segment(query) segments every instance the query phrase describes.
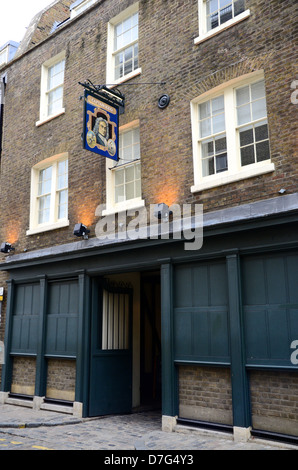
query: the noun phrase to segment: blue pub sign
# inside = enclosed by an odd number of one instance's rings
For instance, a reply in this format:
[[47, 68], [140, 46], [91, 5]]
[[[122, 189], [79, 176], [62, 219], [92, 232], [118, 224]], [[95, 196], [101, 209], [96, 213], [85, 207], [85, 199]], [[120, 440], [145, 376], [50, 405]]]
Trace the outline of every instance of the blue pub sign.
[[119, 119], [119, 107], [105, 98], [95, 94], [88, 90], [85, 90], [84, 96], [85, 100], [84, 113], [84, 126], [83, 145], [85, 149], [102, 156], [118, 161], [118, 143], [119, 137], [118, 133]]

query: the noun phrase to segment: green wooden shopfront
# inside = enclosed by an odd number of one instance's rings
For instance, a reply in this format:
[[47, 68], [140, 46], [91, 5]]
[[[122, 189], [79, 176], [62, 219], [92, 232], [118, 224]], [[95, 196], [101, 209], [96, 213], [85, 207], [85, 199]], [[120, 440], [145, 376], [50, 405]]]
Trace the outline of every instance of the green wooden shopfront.
[[[83, 417], [131, 411], [149, 403], [160, 404], [162, 416], [183, 423], [201, 425], [228, 430], [252, 428], [252, 433], [298, 438], [298, 416], [297, 401], [298, 383], [297, 366], [291, 359], [291, 343], [298, 339], [298, 245], [297, 194], [282, 198], [278, 198], [205, 215], [204, 223], [204, 243], [199, 251], [185, 251], [183, 240], [132, 240], [105, 243], [93, 238], [54, 248], [7, 257], [1, 268], [9, 273], [5, 337], [6, 361], [2, 371], [2, 391], [13, 397], [45, 397], [45, 402], [81, 403]], [[23, 361], [27, 366], [27, 380], [24, 385], [17, 375]], [[63, 377], [64, 385], [59, 388], [59, 380], [54, 379], [54, 372]], [[68, 389], [66, 381], [68, 376], [71, 384]]]

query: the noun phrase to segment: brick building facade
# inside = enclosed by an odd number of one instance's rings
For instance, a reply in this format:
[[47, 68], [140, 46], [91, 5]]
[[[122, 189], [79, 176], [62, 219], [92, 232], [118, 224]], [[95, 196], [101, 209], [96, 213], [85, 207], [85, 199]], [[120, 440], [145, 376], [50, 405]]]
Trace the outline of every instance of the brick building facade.
[[[298, 211], [296, 129], [294, 0], [229, 0], [223, 9], [219, 2], [200, 0], [103, 0], [80, 2], [59, 0], [35, 16], [13, 61], [0, 69], [0, 76], [6, 80], [1, 161], [1, 242], [11, 243], [16, 251], [1, 255], [0, 284], [5, 287], [0, 335], [5, 344], [6, 359], [2, 369], [1, 389], [3, 402], [25, 399], [34, 405], [38, 397], [46, 407], [61, 402], [87, 416], [124, 411], [161, 400], [164, 428], [170, 427], [175, 420], [230, 429], [241, 438], [249, 432], [298, 436], [297, 401], [291, 392], [298, 384], [297, 367], [293, 362], [291, 344], [298, 339], [297, 304], [297, 217]], [[116, 232], [124, 230], [120, 214], [129, 210], [148, 210], [158, 204], [204, 206], [203, 246], [196, 250], [185, 250], [184, 241], [168, 237], [132, 239], [104, 237], [98, 224], [102, 217], [115, 216]], [[125, 110], [119, 117], [119, 163], [82, 148], [84, 89], [79, 83], [88, 81], [118, 89], [125, 97]], [[104, 324], [109, 324], [107, 304], [107, 302], [129, 302], [131, 335], [126, 346], [103, 346]], [[119, 323], [107, 335], [115, 335], [124, 327], [126, 307], [113, 307]], [[90, 231], [88, 240], [78, 240], [72, 231], [76, 223], [83, 223]], [[276, 394], [265, 392], [267, 380], [274, 381]], [[160, 97], [170, 97], [167, 107], [158, 106]], [[123, 383], [117, 395], [117, 374]], [[99, 214], [100, 205], [106, 205], [105, 213]], [[132, 222], [132, 213], [128, 214], [125, 224]]]

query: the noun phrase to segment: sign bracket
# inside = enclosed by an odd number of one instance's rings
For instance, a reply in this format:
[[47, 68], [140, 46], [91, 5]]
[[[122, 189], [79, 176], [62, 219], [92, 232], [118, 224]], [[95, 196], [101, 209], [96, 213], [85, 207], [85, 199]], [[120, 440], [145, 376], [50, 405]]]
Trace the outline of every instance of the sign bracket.
[[124, 114], [125, 106], [125, 96], [116, 88], [109, 88], [105, 85], [95, 85], [88, 79], [83, 83], [79, 82], [79, 84], [88, 90], [96, 94], [99, 98], [103, 98], [109, 101], [112, 105], [118, 106], [120, 114]]

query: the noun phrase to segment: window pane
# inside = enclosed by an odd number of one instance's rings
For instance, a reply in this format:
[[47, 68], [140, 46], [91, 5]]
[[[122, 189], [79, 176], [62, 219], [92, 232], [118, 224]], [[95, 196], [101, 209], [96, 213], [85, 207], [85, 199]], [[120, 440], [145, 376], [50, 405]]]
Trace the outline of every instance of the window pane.
[[140, 157], [139, 131], [139, 127], [130, 131], [120, 134], [120, 157], [124, 162], [128, 162]]
[[203, 120], [200, 124], [200, 136], [203, 137], [207, 136], [211, 134], [211, 119], [205, 119], [207, 120]]
[[133, 130], [133, 143], [135, 144], [139, 144], [140, 140], [140, 132], [139, 128], [137, 128]]
[[141, 167], [140, 163], [136, 163], [135, 166], [135, 178], [138, 180], [142, 179], [141, 178]]
[[242, 129], [240, 132], [240, 145], [243, 146], [253, 143], [253, 128], [251, 128], [244, 130]]
[[126, 200], [133, 199], [135, 197], [134, 192], [134, 182], [132, 182], [127, 184], [126, 185]]
[[218, 9], [218, 0], [208, 0], [207, 3], [207, 14], [213, 13], [217, 11]]
[[213, 114], [221, 112], [225, 111], [224, 110], [224, 96], [222, 95], [212, 100], [212, 112]]
[[138, 44], [135, 44], [134, 47], [134, 69], [138, 68]]
[[125, 49], [124, 54], [124, 58], [125, 62], [132, 59], [133, 55], [133, 51], [132, 47]]
[[233, 0], [219, 0], [219, 8], [223, 8], [229, 5], [231, 5], [232, 1]]
[[59, 192], [59, 196], [58, 215], [58, 219], [66, 218], [67, 217], [68, 203], [68, 191], [66, 190], [64, 190]]
[[122, 22], [116, 25], [114, 31], [115, 31], [114, 44], [114, 49], [115, 51], [126, 46], [134, 41], [138, 40], [138, 12], [132, 16], [126, 19]]
[[68, 185], [68, 162], [66, 159], [65, 161], [59, 162], [58, 165], [58, 175], [57, 188], [58, 190], [64, 188], [66, 188]]
[[127, 146], [129, 147], [124, 147], [121, 153], [121, 157], [123, 161], [123, 163], [132, 161], [133, 160], [132, 147], [133, 146]]
[[65, 61], [63, 60], [49, 68], [48, 71], [48, 90], [50, 90], [62, 84], [64, 80], [64, 73]]
[[48, 115], [54, 114], [54, 113], [58, 111], [62, 108], [63, 100], [63, 87], [59, 87], [49, 93], [48, 98]]
[[213, 158], [206, 159], [202, 161], [202, 172], [203, 176], [207, 176], [215, 174], [214, 173], [214, 158], [212, 157]]
[[225, 130], [225, 118], [224, 114], [220, 114], [215, 116], [212, 118], [213, 131], [213, 135], [214, 134], [221, 132]]
[[141, 165], [139, 161], [133, 164], [126, 164], [140, 157], [139, 128], [136, 128], [120, 134], [119, 138], [120, 156], [123, 166], [119, 169], [115, 169], [115, 202], [121, 202], [141, 196]]
[[41, 224], [42, 223], [49, 222], [50, 216], [50, 209], [51, 197], [52, 196], [49, 195], [39, 198], [39, 204], [38, 219], [38, 223]]
[[220, 10], [220, 24], [222, 24], [231, 19], [232, 19], [233, 15], [232, 14], [232, 5], [230, 5]]
[[133, 159], [133, 160], [138, 159], [140, 159], [140, 147], [139, 143], [135, 143], [137, 144], [134, 144], [132, 149], [133, 151], [132, 155]]
[[116, 67], [117, 67], [123, 63], [124, 59], [123, 53], [120, 53], [116, 55], [115, 58], [115, 63]]
[[239, 106], [248, 103], [250, 100], [249, 86], [245, 86], [247, 87], [243, 87], [236, 90], [236, 94], [237, 106]]
[[130, 62], [126, 62], [124, 66], [124, 75], [125, 75], [133, 71], [133, 64], [131, 60]]
[[219, 173], [219, 172], [226, 171], [228, 167], [227, 160], [227, 154], [222, 154], [224, 155], [218, 156], [216, 158], [216, 172]]
[[250, 164], [255, 163], [254, 152], [254, 146], [252, 145], [250, 146], [248, 146], [241, 149], [241, 165], [244, 166]]
[[200, 119], [204, 119], [205, 118], [210, 117], [210, 101], [208, 101], [199, 105]]
[[235, 0], [234, 3], [234, 16], [236, 16], [241, 13], [245, 11], [245, 0]]
[[267, 124], [262, 124], [264, 125], [260, 125], [255, 128], [255, 138], [257, 142], [263, 140], [268, 139], [268, 128]]
[[118, 185], [124, 184], [124, 170], [122, 169], [120, 170], [116, 170], [115, 173], [115, 184]]
[[115, 79], [119, 79], [119, 78], [123, 77], [123, 65], [119, 65], [121, 66], [115, 68]]
[[226, 152], [227, 148], [226, 142], [226, 138], [224, 137], [225, 138], [220, 138], [215, 140], [215, 153], [217, 154], [221, 153]]
[[141, 197], [141, 181], [142, 180], [138, 179], [135, 184], [135, 197]]
[[136, 26], [138, 25], [134, 26], [131, 32], [131, 40], [132, 42], [137, 40], [138, 38], [138, 26]]
[[115, 201], [116, 203], [120, 202], [125, 201], [124, 192], [124, 186], [119, 186], [115, 188]]
[[266, 102], [265, 98], [252, 102], [252, 119], [255, 120], [259, 119], [263, 117], [266, 117]]
[[241, 125], [251, 121], [251, 119], [250, 104], [239, 107], [237, 110], [237, 115], [238, 125]]
[[263, 161], [269, 159], [270, 157], [269, 140], [262, 142], [256, 144], [256, 147], [257, 161]]
[[205, 158], [209, 156], [214, 155], [213, 142], [213, 140], [209, 141], [205, 141], [203, 144], [202, 142], [202, 157]]
[[38, 195], [41, 195], [46, 194], [51, 192], [52, 169], [52, 168], [53, 167], [49, 167], [46, 169], [44, 169], [39, 172], [39, 182]]
[[265, 87], [264, 80], [260, 81], [251, 85], [251, 89], [252, 99], [253, 100], [259, 99], [265, 97]]
[[125, 180], [126, 182], [130, 182], [134, 180], [134, 166], [133, 165], [129, 166], [129, 167], [125, 169]]

